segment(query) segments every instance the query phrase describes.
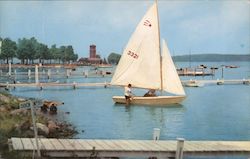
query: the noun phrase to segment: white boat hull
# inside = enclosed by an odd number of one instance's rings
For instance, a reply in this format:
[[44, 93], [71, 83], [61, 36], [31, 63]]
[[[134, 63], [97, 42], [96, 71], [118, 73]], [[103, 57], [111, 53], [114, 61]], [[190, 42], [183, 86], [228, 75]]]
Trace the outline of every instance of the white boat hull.
[[203, 87], [204, 85], [200, 83], [187, 83], [183, 85], [186, 87]]
[[[130, 103], [130, 104], [147, 105], [157, 106], [158, 105], [162, 105], [177, 104], [181, 103], [185, 98], [185, 96], [162, 96], [150, 97], [146, 97], [136, 96], [134, 97], [133, 97]], [[115, 103], [124, 104], [126, 104], [126, 101], [124, 96], [113, 96], [113, 99]]]

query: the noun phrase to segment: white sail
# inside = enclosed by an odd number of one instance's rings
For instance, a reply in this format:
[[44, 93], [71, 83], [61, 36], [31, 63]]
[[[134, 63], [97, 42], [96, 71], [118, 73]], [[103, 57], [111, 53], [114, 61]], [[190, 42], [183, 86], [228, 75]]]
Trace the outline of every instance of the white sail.
[[162, 46], [162, 69], [163, 85], [163, 89], [164, 91], [178, 95], [185, 95], [185, 93], [179, 77], [172, 59], [168, 48], [166, 43], [164, 39], [163, 41]]
[[135, 31], [131, 37], [126, 47], [123, 52], [122, 56], [117, 67], [114, 75], [111, 82], [112, 85], [117, 85], [124, 86], [131, 82], [133, 87], [146, 88], [156, 89], [160, 89], [161, 85], [160, 74], [160, 69], [159, 38], [157, 12], [157, 6], [155, 2], [153, 5], [147, 12], [138, 25]]

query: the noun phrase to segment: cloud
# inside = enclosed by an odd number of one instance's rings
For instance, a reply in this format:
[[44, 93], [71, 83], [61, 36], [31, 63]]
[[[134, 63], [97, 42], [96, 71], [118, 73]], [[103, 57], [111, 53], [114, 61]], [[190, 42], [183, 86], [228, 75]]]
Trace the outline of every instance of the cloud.
[[[208, 1], [202, 9], [210, 9], [212, 10], [202, 12], [196, 9], [192, 10], [192, 16], [188, 16], [179, 23], [178, 31], [187, 38], [187, 40], [191, 45], [195, 46], [200, 43], [207, 42], [214, 40], [222, 39], [226, 41], [229, 40], [225, 38], [232, 38], [231, 40], [236, 37], [244, 31], [246, 36], [250, 34], [250, 15], [249, 4], [245, 1], [230, 1], [214, 2]], [[249, 43], [249, 38], [248, 41]]]
[[[0, 1], [0, 32], [1, 36], [8, 36], [15, 39], [22, 37], [29, 37], [34, 36], [46, 43], [51, 44], [55, 43], [60, 44], [67, 44], [72, 43], [79, 53], [88, 48], [89, 43], [96, 43], [100, 49], [103, 47], [100, 52], [108, 53], [111, 51], [119, 50], [125, 45], [136, 26], [147, 10], [154, 2], [141, 0], [135, 1], [116, 1], [112, 0], [108, 1], [97, 1]], [[159, 0], [159, 8], [161, 31], [162, 37], [167, 37], [170, 47], [179, 48], [183, 50], [188, 50], [193, 47], [201, 47], [203, 43], [203, 49], [212, 48], [210, 46], [220, 42], [225, 43], [228, 41], [232, 43], [239, 40], [247, 49], [250, 42], [249, 38], [250, 27], [249, 23], [250, 15], [250, 1], [197, 1], [193, 0], [189, 1], [184, 0], [172, 1]]]

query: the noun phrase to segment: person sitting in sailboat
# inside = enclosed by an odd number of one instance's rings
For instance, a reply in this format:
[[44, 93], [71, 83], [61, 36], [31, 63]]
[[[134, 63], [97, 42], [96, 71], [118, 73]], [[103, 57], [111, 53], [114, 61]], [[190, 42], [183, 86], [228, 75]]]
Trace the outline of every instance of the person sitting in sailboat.
[[145, 95], [144, 93], [144, 97], [155, 97], [156, 95], [156, 94], [154, 89], [150, 89]]
[[131, 84], [127, 84], [129, 85], [124, 88], [124, 93], [126, 101], [126, 105], [129, 105], [131, 100], [132, 100], [133, 94], [131, 90], [132, 85]]

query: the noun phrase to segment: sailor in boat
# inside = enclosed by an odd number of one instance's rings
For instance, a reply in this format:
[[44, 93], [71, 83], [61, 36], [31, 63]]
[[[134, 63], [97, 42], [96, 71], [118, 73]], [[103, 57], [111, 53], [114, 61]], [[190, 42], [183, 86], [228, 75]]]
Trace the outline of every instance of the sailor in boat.
[[144, 97], [155, 97], [156, 95], [156, 93], [154, 89], [150, 89], [147, 93], [144, 94]]
[[124, 88], [124, 93], [126, 101], [126, 105], [130, 105], [130, 101], [132, 100], [133, 95], [131, 89], [132, 85], [131, 84], [127, 84], [129, 85]]

